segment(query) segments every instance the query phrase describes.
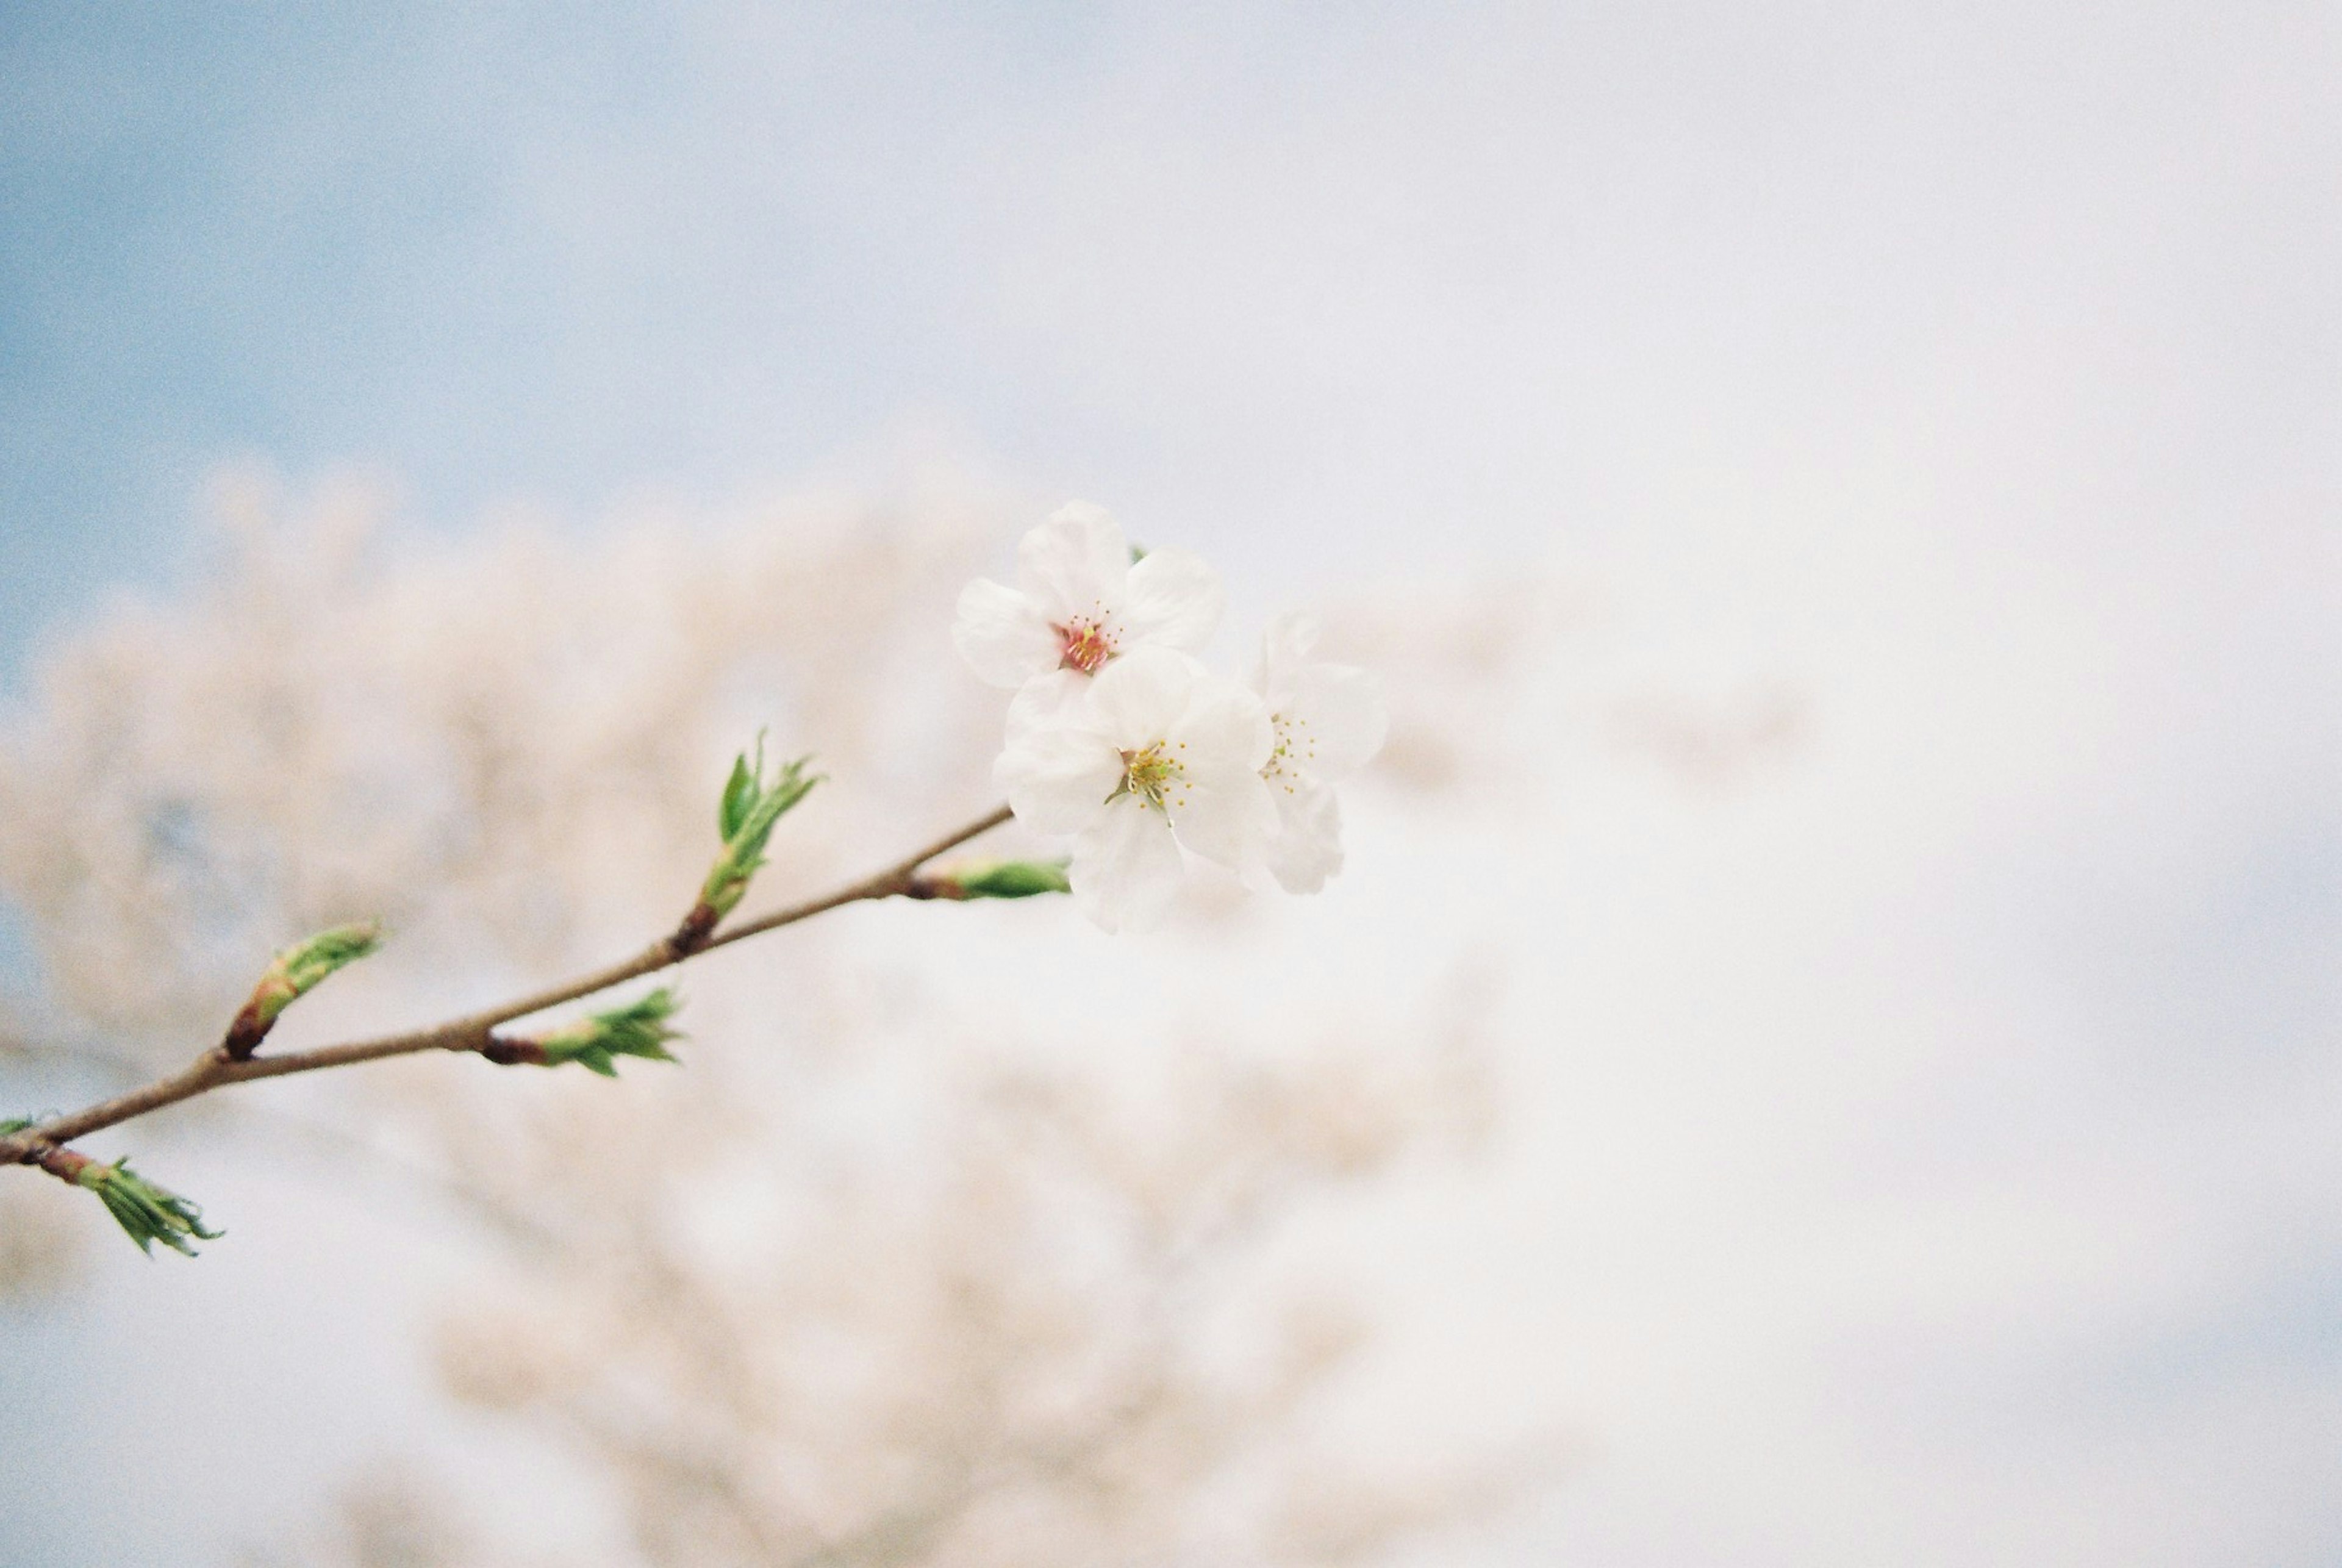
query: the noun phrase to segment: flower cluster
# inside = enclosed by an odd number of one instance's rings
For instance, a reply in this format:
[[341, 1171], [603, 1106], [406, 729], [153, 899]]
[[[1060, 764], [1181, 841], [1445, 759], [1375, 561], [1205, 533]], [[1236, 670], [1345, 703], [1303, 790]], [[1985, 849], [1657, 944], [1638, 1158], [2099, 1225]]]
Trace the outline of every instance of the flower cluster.
[[1376, 683], [1366, 671], [1309, 660], [1316, 632], [1299, 616], [1272, 623], [1251, 684], [1211, 674], [1196, 657], [1216, 628], [1225, 598], [1212, 568], [1185, 551], [1135, 552], [1107, 513], [1079, 502], [1061, 509], [1021, 541], [1016, 586], [974, 581], [960, 596], [955, 645], [982, 680], [1015, 691], [995, 775], [1018, 818], [1033, 829], [1072, 838], [1068, 880], [1078, 906], [1107, 931], [1146, 926], [1170, 904], [1193, 854], [1294, 893], [1316, 893], [1342, 864], [1338, 805], [1330, 786], [1379, 749], [1386, 722]]

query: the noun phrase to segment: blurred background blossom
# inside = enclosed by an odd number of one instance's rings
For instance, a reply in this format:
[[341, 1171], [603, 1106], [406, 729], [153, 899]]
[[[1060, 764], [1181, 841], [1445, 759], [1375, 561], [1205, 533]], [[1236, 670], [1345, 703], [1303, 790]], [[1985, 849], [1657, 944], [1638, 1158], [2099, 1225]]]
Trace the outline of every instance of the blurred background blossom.
[[715, 781], [759, 724], [835, 774], [784, 831], [760, 902], [852, 873], [980, 810], [997, 702], [947, 657], [951, 595], [1070, 494], [1215, 561], [1236, 597], [1224, 660], [1290, 605], [1392, 687], [1393, 741], [1354, 804], [1349, 869], [1323, 899], [1267, 904], [1205, 884], [1162, 937], [1110, 944], [1052, 904], [860, 909], [693, 966], [681, 1069], [632, 1064], [617, 1085], [449, 1060], [257, 1087], [91, 1142], [199, 1197], [231, 1233], [195, 1263], [141, 1263], [77, 1195], [27, 1174], [0, 1183], [0, 1539], [27, 1561], [230, 1562], [2325, 1562], [2342, 1551], [2342, 1139], [2341, 226], [2342, 25], [2327, 6], [1746, 9], [1694, 3], [1627, 7], [478, 6], [405, 11], [16, 5], [0, 22], [1, 1111], [62, 1104], [181, 1057], [218, 1028], [271, 947], [315, 924], [379, 913], [397, 940], [287, 1017], [292, 1044], [421, 1019], [637, 944], [704, 870]]

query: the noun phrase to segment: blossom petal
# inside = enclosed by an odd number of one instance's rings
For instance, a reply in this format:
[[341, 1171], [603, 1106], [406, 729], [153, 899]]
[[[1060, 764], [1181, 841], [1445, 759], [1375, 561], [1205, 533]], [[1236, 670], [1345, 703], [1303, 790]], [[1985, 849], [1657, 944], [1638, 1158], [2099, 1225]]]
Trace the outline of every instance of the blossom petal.
[[1170, 815], [1180, 843], [1198, 854], [1236, 871], [1243, 871], [1277, 831], [1277, 815], [1267, 784], [1255, 771], [1235, 770], [1213, 778], [1190, 777], [1185, 787], [1178, 791]]
[[1022, 683], [1009, 705], [1005, 724], [1007, 743], [1014, 744], [1021, 733], [1036, 725], [1081, 722], [1083, 705], [1092, 678], [1074, 669], [1059, 668]]
[[1296, 674], [1286, 713], [1288, 720], [1286, 737], [1293, 753], [1293, 763], [1303, 774], [1323, 780], [1337, 780], [1358, 769], [1380, 749], [1387, 732], [1387, 714], [1378, 680], [1371, 673], [1347, 665], [1319, 664], [1304, 666]]
[[1304, 777], [1283, 780], [1272, 789], [1278, 829], [1266, 845], [1262, 858], [1268, 871], [1286, 892], [1303, 895], [1321, 891], [1326, 880], [1340, 870], [1344, 863], [1338, 804], [1334, 790]]
[[1134, 796], [1123, 795], [1108, 805], [1076, 840], [1067, 875], [1076, 904], [1096, 924], [1108, 932], [1143, 928], [1157, 922], [1178, 891], [1186, 869], [1181, 853], [1165, 815]]
[[1281, 709], [1291, 695], [1292, 683], [1318, 641], [1319, 630], [1316, 621], [1304, 614], [1286, 612], [1273, 618], [1265, 630], [1260, 658], [1256, 666], [1253, 684], [1273, 709]]
[[1046, 624], [1061, 625], [1076, 617], [1102, 617], [1119, 609], [1126, 598], [1130, 564], [1124, 533], [1109, 514], [1089, 503], [1070, 503], [1025, 535], [1018, 551], [1018, 583]]
[[1089, 720], [1122, 750], [1137, 750], [1167, 737], [1189, 709], [1199, 684], [1210, 682], [1200, 664], [1168, 648], [1141, 647], [1109, 662], [1091, 681], [1088, 693]]
[[1167, 735], [1176, 743], [1185, 743], [1179, 758], [1188, 768], [1208, 773], [1224, 766], [1256, 774], [1268, 761], [1275, 741], [1267, 710], [1258, 696], [1233, 680], [1206, 676], [1192, 684], [1185, 712], [1179, 714]]
[[1094, 729], [1072, 723], [1036, 724], [1012, 736], [994, 765], [994, 778], [1020, 822], [1043, 833], [1076, 834], [1090, 824], [1121, 782], [1126, 765], [1114, 745]]
[[1191, 653], [1200, 650], [1216, 629], [1225, 604], [1225, 593], [1216, 572], [1195, 554], [1176, 548], [1154, 551], [1128, 569], [1126, 598], [1120, 612], [1119, 621], [1128, 641], [1151, 643]]
[[955, 648], [983, 682], [997, 687], [1015, 688], [1057, 667], [1060, 660], [1059, 637], [1026, 594], [986, 578], [970, 582], [960, 594], [953, 634]]

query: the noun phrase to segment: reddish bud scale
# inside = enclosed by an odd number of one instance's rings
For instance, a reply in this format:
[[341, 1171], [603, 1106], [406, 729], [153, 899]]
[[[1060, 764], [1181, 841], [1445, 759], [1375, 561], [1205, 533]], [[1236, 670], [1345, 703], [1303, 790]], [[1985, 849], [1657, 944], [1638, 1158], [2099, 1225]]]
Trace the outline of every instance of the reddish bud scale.
[[260, 981], [236, 1015], [222, 1044], [231, 1060], [248, 1060], [271, 1030], [276, 1019], [299, 994], [287, 976], [273, 971]]
[[273, 1021], [263, 1018], [257, 998], [245, 1004], [235, 1016], [224, 1040], [224, 1048], [230, 1060], [249, 1060], [267, 1034]]
[[703, 900], [694, 906], [670, 938], [670, 945], [679, 956], [696, 953], [710, 939], [721, 916], [712, 905]]
[[95, 1163], [88, 1157], [65, 1148], [52, 1148], [40, 1155], [36, 1163], [45, 1170], [62, 1180], [79, 1185], [84, 1173]]

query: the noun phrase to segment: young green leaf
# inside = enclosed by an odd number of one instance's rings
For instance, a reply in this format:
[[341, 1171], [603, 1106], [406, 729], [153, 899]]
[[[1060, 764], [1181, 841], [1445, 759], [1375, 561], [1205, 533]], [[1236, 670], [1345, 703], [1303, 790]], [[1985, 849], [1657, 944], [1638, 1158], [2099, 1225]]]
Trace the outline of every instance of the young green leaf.
[[95, 1193], [127, 1235], [150, 1257], [152, 1244], [157, 1241], [187, 1257], [196, 1255], [189, 1239], [215, 1240], [225, 1233], [205, 1229], [198, 1205], [135, 1174], [125, 1157], [109, 1165], [95, 1161], [86, 1162], [75, 1178], [76, 1183]]
[[768, 780], [766, 776], [761, 735], [753, 764], [746, 754], [737, 757], [719, 806], [719, 826], [723, 831], [725, 845], [703, 886], [700, 901], [706, 930], [738, 905], [756, 871], [765, 864], [764, 853], [776, 823], [821, 781], [821, 775], [806, 774], [810, 755], [781, 764]]
[[672, 989], [661, 987], [623, 1006], [601, 1012], [530, 1040], [502, 1042], [495, 1059], [548, 1066], [575, 1063], [602, 1075], [616, 1077], [616, 1059], [625, 1056], [670, 1062], [676, 1060], [666, 1046], [682, 1036], [669, 1023], [682, 1004]]
[[738, 755], [725, 788], [719, 809], [719, 837], [728, 843], [738, 831], [755, 797], [756, 777], [762, 767], [762, 738], [760, 734], [756, 772], [751, 772], [746, 754]]

